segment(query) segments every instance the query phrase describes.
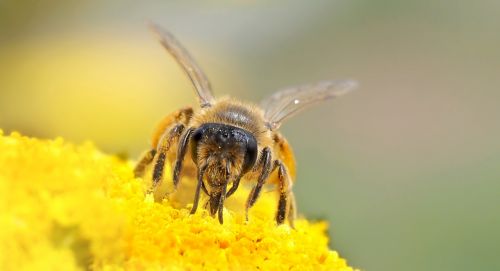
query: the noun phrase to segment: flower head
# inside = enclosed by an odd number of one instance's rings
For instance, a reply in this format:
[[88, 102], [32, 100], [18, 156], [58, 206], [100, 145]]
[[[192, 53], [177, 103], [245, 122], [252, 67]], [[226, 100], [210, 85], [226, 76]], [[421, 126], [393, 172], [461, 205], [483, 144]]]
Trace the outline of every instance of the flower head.
[[43, 140], [25, 137], [16, 133], [6, 136], [0, 132], [0, 218], [0, 270], [78, 270], [90, 268], [101, 270], [138, 270], [153, 269], [188, 270], [353, 270], [336, 252], [329, 249], [325, 222], [311, 223], [304, 219], [298, 219], [295, 230], [286, 225], [276, 226], [274, 221], [275, 199], [272, 193], [265, 193], [252, 210], [250, 222], [246, 222], [242, 213], [236, 207], [248, 193], [248, 189], [240, 188], [233, 201], [225, 211], [225, 221], [222, 226], [203, 209], [194, 215], [189, 215], [189, 209], [166, 199], [158, 202], [144, 192], [149, 185], [139, 178], [134, 178], [131, 163], [101, 152], [89, 143], [76, 146], [61, 139]]

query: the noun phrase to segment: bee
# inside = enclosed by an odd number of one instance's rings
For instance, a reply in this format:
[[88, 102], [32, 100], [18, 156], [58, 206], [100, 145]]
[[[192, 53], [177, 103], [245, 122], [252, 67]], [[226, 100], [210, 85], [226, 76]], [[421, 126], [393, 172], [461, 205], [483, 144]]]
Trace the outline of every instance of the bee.
[[[191, 215], [197, 211], [201, 191], [209, 197], [206, 207], [214, 218], [217, 213], [219, 222], [223, 224], [223, 209], [225, 200], [237, 191], [242, 178], [255, 182], [245, 204], [245, 214], [248, 221], [248, 212], [258, 199], [263, 187], [267, 183], [276, 184], [278, 196], [276, 222], [281, 225], [286, 219], [292, 227], [297, 208], [292, 188], [296, 174], [295, 158], [291, 146], [278, 129], [285, 120], [311, 106], [339, 96], [351, 90], [356, 86], [356, 82], [348, 80], [322, 81], [317, 83], [287, 88], [277, 92], [262, 101], [260, 106], [230, 98], [215, 99], [209, 80], [188, 52], [171, 33], [150, 22], [149, 27], [158, 38], [160, 43], [173, 57], [191, 80], [197, 95], [200, 107], [196, 110], [191, 107], [182, 108], [166, 116], [161, 122], [152, 138], [152, 148], [139, 159], [134, 171], [136, 176], [143, 176], [148, 165], [152, 165], [152, 185], [149, 191], [154, 193], [164, 177], [164, 168], [166, 163], [172, 163], [174, 188], [178, 186], [184, 163], [189, 163], [198, 171]], [[184, 158], [190, 154], [191, 160]]]

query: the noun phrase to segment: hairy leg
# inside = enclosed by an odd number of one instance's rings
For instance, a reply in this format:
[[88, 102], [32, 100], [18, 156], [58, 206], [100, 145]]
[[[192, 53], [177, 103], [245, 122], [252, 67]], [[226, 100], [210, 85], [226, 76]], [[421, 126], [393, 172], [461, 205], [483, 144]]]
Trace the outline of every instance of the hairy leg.
[[[156, 157], [161, 146], [161, 139], [165, 137], [171, 129], [171, 127], [175, 127], [176, 125], [183, 124], [187, 126], [193, 114], [193, 109], [190, 107], [185, 107], [170, 114], [163, 118], [162, 120], [156, 128], [152, 138], [152, 148], [148, 151], [143, 154], [139, 160], [134, 170], [135, 177], [143, 176], [148, 165], [151, 164]], [[166, 161], [166, 156], [161, 159]]]
[[223, 216], [224, 202], [226, 198], [227, 183], [226, 181], [222, 188], [221, 194], [218, 207], [218, 219], [220, 224], [223, 224]]
[[157, 148], [159, 142], [166, 130], [173, 126], [177, 124], [183, 124], [187, 126], [193, 114], [193, 109], [190, 107], [185, 107], [174, 112], [164, 117], [160, 122], [155, 129], [151, 139], [152, 148]]
[[[291, 190], [292, 184], [285, 165], [279, 160], [275, 160], [274, 164], [274, 168], [278, 168], [278, 177], [279, 181], [278, 185], [279, 199], [276, 217], [277, 224], [282, 224], [287, 216], [288, 216], [290, 220], [290, 211], [294, 211], [295, 207], [291, 202], [295, 200]], [[293, 228], [293, 221], [291, 224]], [[292, 216], [292, 222], [293, 218]]]
[[228, 198], [238, 189], [240, 181], [242, 176], [238, 176], [233, 183], [233, 184], [229, 190], [228, 191], [226, 195], [226, 198]]
[[207, 167], [208, 166], [204, 165], [198, 170], [198, 177], [197, 186], [195, 192], [194, 200], [193, 201], [193, 205], [190, 214], [195, 214], [199, 203], [200, 194], [201, 188], [203, 185], [203, 177], [205, 173], [205, 171]]
[[227, 189], [228, 181], [229, 183], [231, 177], [230, 172], [231, 170], [229, 161], [226, 161], [226, 165], [225, 180], [220, 192], [220, 197], [218, 205], [218, 219], [221, 225], [222, 223], [223, 225], [223, 216], [224, 202], [227, 197]]
[[146, 168], [153, 160], [156, 153], [156, 149], [152, 149], [148, 151], [147, 151], [144, 153], [142, 155], [134, 169], [134, 176], [137, 177], [142, 177], [144, 174]]
[[288, 213], [288, 221], [291, 227], [293, 228], [295, 227], [294, 222], [297, 216], [296, 201], [294, 194], [292, 190], [290, 190], [289, 193], [289, 201], [290, 201]]
[[271, 154], [271, 150], [267, 147], [263, 149], [261, 156], [259, 160], [259, 168], [261, 168], [261, 172], [258, 179], [257, 183], [251, 191], [246, 203], [245, 216], [246, 214], [246, 220], [248, 220], [248, 210], [252, 207], [259, 196], [261, 191], [262, 187], [272, 171], [272, 167], [271, 162], [272, 161]]
[[280, 161], [274, 162], [276, 168], [280, 171], [274, 179], [269, 181], [276, 184], [279, 186], [279, 197], [281, 204], [279, 202], [277, 217], [277, 221], [282, 219], [282, 217], [287, 215], [290, 226], [293, 227], [296, 216], [297, 208], [295, 198], [292, 189], [293, 181], [296, 175], [296, 164], [292, 148], [286, 139], [279, 133], [275, 133], [273, 137], [274, 143], [274, 148], [276, 156], [275, 159]]
[[157, 148], [157, 152], [153, 161], [154, 168], [153, 171], [153, 181], [150, 193], [153, 192], [161, 182], [163, 179], [163, 173], [165, 164], [167, 161], [167, 155], [171, 147], [174, 143], [178, 141], [180, 135], [184, 129], [185, 126], [182, 124], [177, 124], [168, 130], [164, 133], [160, 140]]
[[173, 179], [174, 187], [176, 188], [178, 184], [181, 170], [182, 170], [182, 165], [187, 149], [191, 135], [194, 130], [194, 128], [190, 128], [184, 132], [179, 141], [175, 165], [173, 173]]

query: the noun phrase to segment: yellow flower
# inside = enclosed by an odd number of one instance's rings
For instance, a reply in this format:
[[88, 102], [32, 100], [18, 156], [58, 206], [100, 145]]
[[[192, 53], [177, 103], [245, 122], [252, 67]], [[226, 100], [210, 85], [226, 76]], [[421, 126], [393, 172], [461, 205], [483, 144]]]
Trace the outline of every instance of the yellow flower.
[[[165, 200], [158, 202], [144, 192], [149, 185], [139, 178], [134, 178], [132, 171], [133, 164], [102, 153], [89, 143], [78, 146], [65, 142], [61, 139], [42, 140], [25, 137], [15, 133], [5, 137], [0, 130], [0, 249], [0, 270], [84, 270], [89, 268], [99, 270], [322, 270], [354, 270], [334, 251], [329, 250], [325, 233], [326, 226], [325, 222], [311, 223], [304, 219], [296, 220], [296, 230], [286, 225], [276, 226], [273, 217], [275, 205], [274, 193], [265, 193], [250, 213], [250, 221], [246, 223], [243, 213], [238, 208], [249, 191], [243, 186], [224, 211], [225, 221], [222, 226], [202, 208], [194, 215], [189, 215], [188, 205], [176, 206], [173, 201]], [[181, 180], [189, 187], [190, 180]]]

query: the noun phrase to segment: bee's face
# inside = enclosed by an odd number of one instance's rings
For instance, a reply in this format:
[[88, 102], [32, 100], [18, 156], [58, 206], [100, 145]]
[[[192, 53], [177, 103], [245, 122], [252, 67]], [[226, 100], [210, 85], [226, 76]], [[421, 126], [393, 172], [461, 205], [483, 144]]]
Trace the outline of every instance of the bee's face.
[[198, 165], [205, 164], [210, 167], [219, 167], [225, 171], [227, 167], [230, 167], [229, 173], [236, 175], [243, 174], [250, 170], [254, 165], [257, 158], [257, 153], [258, 147], [257, 142], [254, 136], [246, 130], [230, 125], [218, 123], [205, 123], [198, 128], [193, 132], [191, 146], [191, 152], [193, 161]]

